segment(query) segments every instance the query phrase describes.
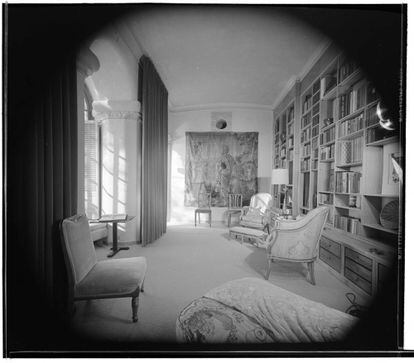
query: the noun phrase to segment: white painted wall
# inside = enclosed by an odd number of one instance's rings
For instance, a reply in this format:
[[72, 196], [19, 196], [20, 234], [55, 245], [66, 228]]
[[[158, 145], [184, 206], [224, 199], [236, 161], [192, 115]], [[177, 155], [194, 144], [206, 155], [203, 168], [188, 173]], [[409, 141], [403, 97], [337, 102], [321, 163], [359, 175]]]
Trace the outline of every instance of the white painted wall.
[[[169, 112], [169, 132], [171, 139], [171, 184], [170, 207], [170, 224], [179, 224], [194, 223], [194, 207], [184, 207], [184, 200], [185, 176], [185, 159], [186, 145], [185, 132], [204, 132], [211, 131], [211, 112], [216, 110], [196, 110], [192, 111]], [[258, 153], [258, 164], [259, 192], [270, 192], [271, 158], [271, 151], [272, 129], [273, 118], [272, 111], [256, 109], [225, 109], [232, 112], [232, 129], [227, 131], [240, 132], [259, 132]], [[221, 221], [225, 222], [225, 217], [224, 213], [227, 208], [212, 208], [213, 221]]]

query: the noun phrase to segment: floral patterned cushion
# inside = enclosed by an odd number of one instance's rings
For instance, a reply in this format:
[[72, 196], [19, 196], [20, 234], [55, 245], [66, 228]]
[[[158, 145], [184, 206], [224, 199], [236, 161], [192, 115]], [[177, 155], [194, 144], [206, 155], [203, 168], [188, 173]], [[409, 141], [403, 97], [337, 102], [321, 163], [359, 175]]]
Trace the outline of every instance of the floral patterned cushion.
[[300, 343], [333, 342], [342, 340], [358, 320], [355, 317], [302, 297], [257, 278], [245, 278], [229, 282], [208, 292], [201, 298], [194, 301], [182, 311], [177, 320], [177, 340], [182, 342], [217, 343], [264, 343], [268, 342], [289, 343]]

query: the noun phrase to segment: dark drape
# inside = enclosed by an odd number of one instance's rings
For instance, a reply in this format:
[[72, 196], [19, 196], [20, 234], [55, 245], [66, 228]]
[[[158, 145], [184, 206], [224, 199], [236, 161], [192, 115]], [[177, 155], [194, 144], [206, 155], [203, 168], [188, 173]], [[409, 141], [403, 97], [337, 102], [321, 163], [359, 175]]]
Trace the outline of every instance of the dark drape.
[[138, 98], [141, 103], [142, 117], [142, 155], [141, 206], [141, 240], [143, 245], [151, 242], [157, 239], [166, 232], [167, 214], [167, 172], [168, 142], [168, 92], [151, 61], [148, 57], [144, 56], [140, 59], [139, 66], [139, 91]]
[[[37, 88], [42, 92], [20, 101], [21, 105], [14, 105], [7, 121], [8, 136], [7, 160], [7, 195], [6, 199], [7, 217], [6, 239], [7, 243], [6, 255], [7, 261], [7, 291], [9, 319], [8, 324], [9, 332], [21, 335], [33, 333], [32, 329], [42, 329], [33, 322], [40, 318], [46, 329], [48, 319], [56, 321], [55, 317], [64, 317], [67, 286], [65, 266], [60, 243], [59, 222], [63, 219], [76, 213], [77, 193], [77, 107], [75, 58], [73, 57], [49, 77], [45, 86]], [[33, 341], [38, 337], [34, 332]]]

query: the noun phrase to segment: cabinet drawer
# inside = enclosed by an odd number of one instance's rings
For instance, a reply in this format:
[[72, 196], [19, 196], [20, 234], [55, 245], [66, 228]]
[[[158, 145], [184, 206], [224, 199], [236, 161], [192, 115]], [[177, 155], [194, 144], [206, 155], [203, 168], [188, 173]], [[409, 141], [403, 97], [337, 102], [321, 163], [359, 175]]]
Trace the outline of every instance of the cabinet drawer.
[[345, 268], [344, 274], [347, 279], [348, 279], [363, 290], [370, 294], [372, 293], [372, 284], [361, 277], [349, 269]]
[[330, 266], [335, 270], [338, 272], [341, 272], [341, 259], [327, 250], [323, 249], [325, 248], [320, 247], [319, 252], [319, 258], [324, 262]]
[[372, 270], [372, 267], [373, 263], [372, 259], [366, 257], [355, 251], [348, 248], [345, 248], [345, 256], [348, 257], [363, 266], [370, 270]]
[[341, 257], [341, 245], [338, 243], [330, 240], [323, 236], [321, 236], [320, 242], [320, 246], [322, 247], [326, 250], [330, 252], [338, 257]]
[[372, 271], [355, 262], [349, 258], [345, 258], [345, 267], [349, 269], [353, 272], [367, 280], [368, 282], [372, 282]]
[[386, 280], [388, 277], [389, 272], [390, 274], [390, 269], [384, 265], [380, 263], [378, 263], [378, 282], [379, 284], [383, 284]]

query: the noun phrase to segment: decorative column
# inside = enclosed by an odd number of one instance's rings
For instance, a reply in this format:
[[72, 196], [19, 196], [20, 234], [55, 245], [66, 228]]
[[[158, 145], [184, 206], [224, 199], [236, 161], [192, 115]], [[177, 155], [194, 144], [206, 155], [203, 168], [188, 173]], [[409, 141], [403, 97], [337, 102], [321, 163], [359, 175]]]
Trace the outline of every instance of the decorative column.
[[[137, 242], [140, 237], [140, 217], [141, 162], [141, 124], [140, 103], [136, 101], [107, 101], [93, 101], [94, 118], [100, 122], [102, 133], [102, 214], [126, 214], [136, 217], [127, 223], [118, 225], [118, 242]], [[111, 230], [108, 235], [110, 243], [112, 236]]]

